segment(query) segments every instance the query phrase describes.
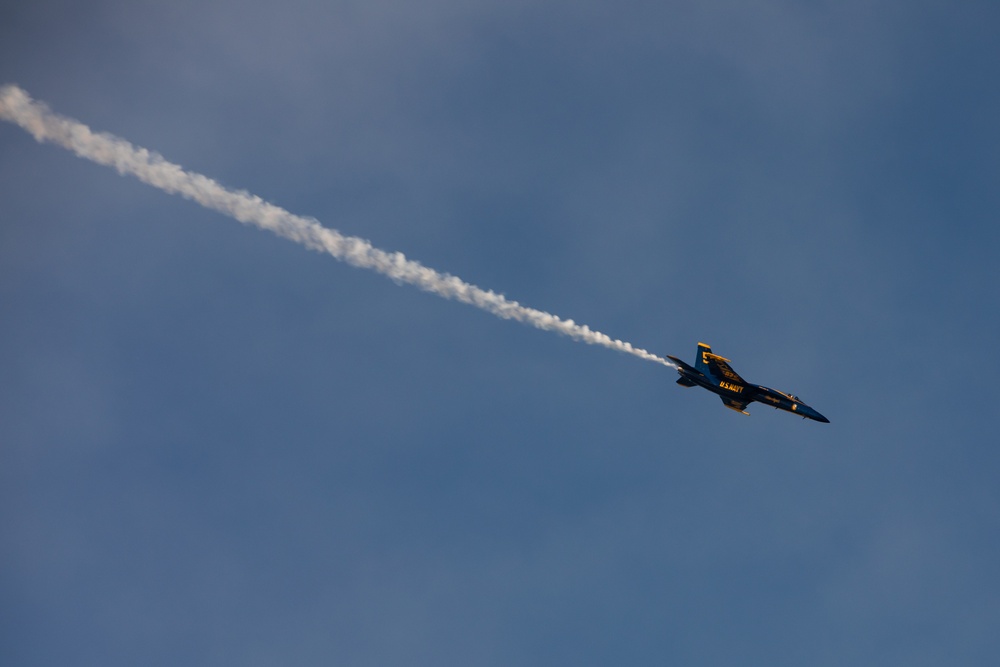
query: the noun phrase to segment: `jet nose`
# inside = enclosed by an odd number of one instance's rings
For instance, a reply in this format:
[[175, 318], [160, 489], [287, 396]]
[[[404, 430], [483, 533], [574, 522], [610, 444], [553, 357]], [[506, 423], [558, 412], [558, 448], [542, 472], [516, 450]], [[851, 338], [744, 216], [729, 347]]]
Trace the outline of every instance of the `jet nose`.
[[816, 410], [804, 405], [799, 406], [800, 413], [804, 416], [816, 421], [823, 423], [830, 423], [828, 419], [817, 411]]

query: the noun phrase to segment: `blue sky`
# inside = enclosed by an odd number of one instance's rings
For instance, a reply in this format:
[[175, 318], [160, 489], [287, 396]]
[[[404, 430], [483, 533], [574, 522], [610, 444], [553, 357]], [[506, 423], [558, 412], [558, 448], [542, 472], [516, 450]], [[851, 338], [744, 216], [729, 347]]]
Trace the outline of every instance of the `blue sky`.
[[992, 664], [1000, 647], [1000, 501], [996, 419], [1000, 174], [998, 9], [986, 2], [494, 2], [14, 2], [0, 13], [0, 83], [16, 83], [57, 111], [162, 153], [166, 158], [342, 231], [660, 354], [692, 358], [697, 341], [707, 341], [749, 380], [794, 392], [832, 420], [826, 426], [753, 405], [744, 418], [707, 393], [679, 388], [667, 368], [504, 321], [344, 265], [31, 139], [13, 124], [0, 124], [0, 658], [3, 664], [690, 665]]

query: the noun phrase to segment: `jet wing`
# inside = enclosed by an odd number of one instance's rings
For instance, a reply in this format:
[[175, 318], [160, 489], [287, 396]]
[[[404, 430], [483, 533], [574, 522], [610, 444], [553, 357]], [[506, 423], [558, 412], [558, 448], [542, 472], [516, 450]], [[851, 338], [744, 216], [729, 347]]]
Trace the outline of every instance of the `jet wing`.
[[749, 416], [745, 409], [749, 402], [723, 396], [720, 397], [725, 406], [733, 410]]
[[745, 385], [749, 384], [739, 376], [728, 364], [728, 360], [720, 356], [709, 353], [703, 353], [703, 358], [707, 363], [712, 373], [718, 377], [734, 382], [740, 383]]

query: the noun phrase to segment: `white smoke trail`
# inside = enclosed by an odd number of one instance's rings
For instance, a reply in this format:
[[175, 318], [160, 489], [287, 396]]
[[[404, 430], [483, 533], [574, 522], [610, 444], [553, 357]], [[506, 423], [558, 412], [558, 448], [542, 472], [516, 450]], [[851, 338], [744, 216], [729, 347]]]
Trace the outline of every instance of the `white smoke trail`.
[[402, 253], [381, 251], [362, 238], [345, 236], [321, 225], [314, 219], [294, 215], [247, 192], [229, 190], [208, 177], [187, 171], [157, 154], [106, 133], [95, 133], [86, 125], [54, 113], [17, 86], [7, 85], [0, 88], [0, 118], [15, 123], [34, 136], [37, 141], [54, 143], [96, 163], [114, 167], [120, 174], [129, 174], [150, 185], [172, 194], [177, 194], [232, 217], [243, 223], [257, 226], [357, 267], [372, 269], [400, 283], [406, 283], [440, 296], [470, 304], [505, 319], [512, 319], [543, 330], [556, 332], [586, 343], [600, 345], [674, 368], [671, 362], [647, 351], [579, 324], [536, 309], [525, 307], [498, 294], [467, 283], [452, 275], [440, 273], [406, 258]]

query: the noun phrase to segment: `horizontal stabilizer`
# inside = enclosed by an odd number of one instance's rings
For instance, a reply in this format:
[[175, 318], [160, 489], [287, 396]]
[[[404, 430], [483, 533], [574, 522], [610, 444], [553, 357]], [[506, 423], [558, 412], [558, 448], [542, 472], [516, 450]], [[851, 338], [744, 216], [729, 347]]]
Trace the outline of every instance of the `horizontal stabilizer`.
[[670, 355], [666, 355], [668, 359], [675, 363], [678, 369], [682, 369], [690, 373], [700, 373], [700, 371], [678, 358]]
[[685, 387], [692, 387], [697, 386], [697, 383], [693, 381], [686, 377], [681, 377], [675, 382], [678, 384]]

